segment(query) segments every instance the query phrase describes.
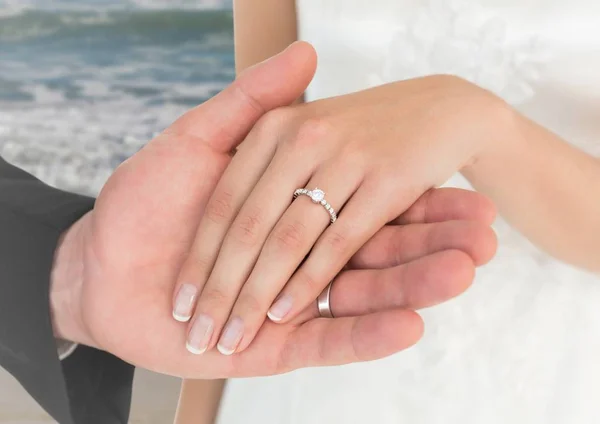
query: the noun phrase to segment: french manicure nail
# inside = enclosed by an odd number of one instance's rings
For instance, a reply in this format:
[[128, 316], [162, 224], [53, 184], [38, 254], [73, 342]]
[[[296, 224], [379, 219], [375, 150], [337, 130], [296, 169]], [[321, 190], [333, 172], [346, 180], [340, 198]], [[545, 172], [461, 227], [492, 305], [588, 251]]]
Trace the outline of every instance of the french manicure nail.
[[181, 286], [176, 296], [174, 304], [173, 315], [174, 319], [180, 322], [185, 322], [189, 321], [192, 315], [194, 306], [198, 291], [197, 287], [191, 284], [186, 283]]
[[233, 317], [228, 323], [225, 328], [217, 346], [217, 350], [224, 355], [230, 355], [234, 353], [237, 347], [241, 340], [243, 334], [244, 326], [242, 319], [238, 317]]
[[273, 322], [278, 322], [284, 319], [287, 314], [291, 311], [293, 302], [291, 295], [286, 294], [277, 299], [276, 301], [268, 311], [267, 315]]
[[196, 318], [188, 335], [188, 339], [186, 345], [187, 350], [192, 353], [198, 355], [204, 353], [207, 349], [209, 343], [213, 333], [214, 326], [214, 322], [212, 318], [204, 314], [199, 314]]

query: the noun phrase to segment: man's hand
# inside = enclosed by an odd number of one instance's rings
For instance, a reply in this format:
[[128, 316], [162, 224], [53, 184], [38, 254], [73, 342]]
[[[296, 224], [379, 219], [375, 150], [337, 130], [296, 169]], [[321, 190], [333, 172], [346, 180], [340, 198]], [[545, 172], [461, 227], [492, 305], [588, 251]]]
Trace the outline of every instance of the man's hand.
[[[172, 293], [180, 267], [191, 245], [206, 203], [230, 159], [230, 153], [265, 112], [289, 104], [300, 96], [312, 78], [316, 64], [315, 52], [306, 43], [297, 43], [282, 54], [249, 70], [219, 95], [185, 115], [115, 171], [101, 192], [94, 209], [74, 225], [64, 236], [58, 249], [52, 280], [51, 304], [57, 336], [106, 350], [133, 364], [159, 372], [191, 378], [210, 378], [274, 374], [305, 366], [331, 365], [383, 357], [410, 346], [418, 340], [422, 332], [422, 320], [412, 309], [443, 301], [463, 291], [473, 279], [474, 264], [489, 260], [495, 247], [495, 238], [488, 227], [494, 210], [481, 196], [461, 191], [441, 191], [419, 201], [399, 219], [404, 226], [385, 227], [350, 263], [350, 268], [375, 268], [370, 271], [351, 269], [340, 275], [334, 287], [332, 306], [339, 319], [317, 319], [310, 307], [300, 319], [285, 325], [265, 324], [252, 346], [241, 354], [225, 357], [212, 350], [200, 357], [190, 354], [185, 347], [187, 326], [172, 319]], [[365, 297], [379, 287], [378, 296]]]

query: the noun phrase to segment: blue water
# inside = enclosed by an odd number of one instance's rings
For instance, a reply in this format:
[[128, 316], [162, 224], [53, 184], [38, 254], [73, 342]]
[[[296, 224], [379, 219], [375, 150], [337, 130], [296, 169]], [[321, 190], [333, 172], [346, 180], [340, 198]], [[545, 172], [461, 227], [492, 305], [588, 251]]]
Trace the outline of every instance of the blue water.
[[234, 78], [232, 16], [228, 1], [90, 0], [82, 1], [0, 0], [0, 155], [34, 173], [49, 183], [71, 190], [96, 194], [114, 168], [186, 110], [216, 94]]

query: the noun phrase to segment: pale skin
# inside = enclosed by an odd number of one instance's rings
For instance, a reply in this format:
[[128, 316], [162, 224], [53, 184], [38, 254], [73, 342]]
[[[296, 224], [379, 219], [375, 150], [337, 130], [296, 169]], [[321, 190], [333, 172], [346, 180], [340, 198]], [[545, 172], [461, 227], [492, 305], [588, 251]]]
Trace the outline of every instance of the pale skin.
[[[332, 292], [332, 309], [337, 317], [349, 314], [362, 314], [369, 310], [358, 305], [352, 306], [355, 290], [360, 288], [360, 295], [383, 308], [390, 306], [386, 299], [392, 298], [402, 302], [411, 299], [409, 303], [394, 303], [398, 306], [408, 308], [431, 306], [454, 297], [467, 289], [473, 279], [474, 265], [482, 265], [492, 257], [495, 249], [495, 238], [488, 225], [494, 221], [494, 208], [488, 200], [471, 192], [451, 189], [442, 189], [429, 192], [421, 198], [401, 217], [382, 230], [361, 249], [348, 264], [349, 271], [342, 272], [336, 279]], [[212, 423], [216, 416], [225, 380], [184, 380], [175, 422], [180, 424], [191, 423], [195, 424]], [[459, 252], [470, 257], [469, 262], [464, 259]]]
[[460, 294], [472, 283], [475, 266], [489, 260], [495, 251], [495, 238], [489, 226], [495, 215], [494, 207], [482, 196], [460, 190], [431, 190], [419, 198], [411, 208], [397, 218], [398, 225], [388, 225], [349, 260], [347, 269], [337, 277], [331, 303], [336, 319], [320, 319], [313, 303], [292, 322], [284, 325], [266, 323], [253, 346], [242, 354], [228, 357], [213, 351], [199, 357], [185, 350], [186, 326], [172, 319], [170, 301], [182, 263], [188, 255], [210, 195], [232, 159], [232, 151], [264, 117], [267, 112], [292, 103], [302, 94], [314, 74], [316, 59], [313, 49], [305, 43], [297, 43], [281, 54], [244, 72], [232, 85], [210, 100], [185, 114], [116, 170], [101, 191], [94, 208], [65, 232], [57, 248], [51, 278], [50, 304], [53, 327], [57, 337], [105, 350], [137, 366], [180, 377], [212, 379], [275, 374], [301, 367], [334, 365], [380, 358], [407, 348], [419, 339], [423, 330], [422, 320], [414, 310], [441, 302]]
[[[185, 327], [171, 318], [168, 293], [172, 292], [181, 263], [188, 254], [201, 216], [211, 192], [231, 158], [230, 152], [266, 110], [290, 103], [301, 94], [313, 74], [315, 58], [311, 47], [300, 44], [278, 57], [249, 71], [227, 90], [185, 115], [120, 166], [108, 180], [97, 199], [94, 209], [79, 220], [65, 233], [57, 250], [51, 285], [51, 307], [55, 332], [58, 337], [108, 351], [138, 366], [170, 375], [216, 378], [232, 375], [247, 376], [279, 372], [306, 364], [342, 363], [357, 354], [352, 344], [361, 343], [360, 329], [347, 320], [357, 320], [380, 327], [375, 333], [365, 328], [365, 358], [414, 342], [419, 337], [422, 325], [416, 313], [386, 307], [362, 300], [358, 292], [368, 288], [369, 277], [351, 270], [339, 285], [354, 285], [355, 297], [339, 299], [340, 320], [317, 320], [314, 306], [293, 326], [272, 325], [263, 332], [263, 345], [245, 357], [227, 358], [217, 353], [200, 358], [189, 353], [182, 344], [186, 335]], [[467, 267], [460, 266], [461, 275], [457, 286], [453, 281], [449, 284], [459, 292], [468, 284], [474, 263], [468, 254], [460, 252]], [[380, 331], [399, 332], [398, 321], [406, 321], [406, 335], [382, 341], [383, 345], [371, 339]], [[341, 346], [319, 347], [320, 331], [331, 332], [330, 337], [340, 341]], [[472, 197], [465, 201], [481, 206], [480, 212], [489, 217], [490, 206]], [[355, 334], [345, 353], [341, 338], [351, 336], [347, 331]], [[367, 247], [366, 255], [374, 259], [374, 248]], [[273, 77], [282, 74], [287, 77], [281, 82]], [[308, 340], [315, 336], [312, 353]], [[395, 255], [389, 254], [388, 261], [395, 262]], [[310, 324], [300, 332], [301, 322]], [[297, 344], [301, 349], [292, 348], [289, 343]], [[362, 289], [355, 285], [362, 280]], [[351, 318], [353, 310], [360, 312]]]
[[[196, 281], [205, 295], [199, 294], [195, 313], [209, 315], [216, 320], [215, 333], [207, 349], [217, 346], [223, 327], [234, 320], [241, 333], [233, 342], [233, 352], [240, 352], [248, 347], [276, 300], [285, 298], [285, 316], [275, 317], [275, 321], [286, 322], [316, 297], [352, 253], [378, 228], [425, 190], [443, 182], [455, 172], [461, 171], [477, 190], [489, 196], [506, 219], [538, 246], [561, 260], [600, 273], [600, 160], [576, 149], [556, 135], [518, 113], [492, 94], [458, 78], [447, 76], [432, 76], [392, 84], [351, 95], [316, 102], [273, 114], [271, 133], [278, 134], [272, 141], [278, 152], [284, 151], [296, 159], [287, 163], [282, 155], [273, 154], [252, 171], [236, 165], [227, 170], [212, 199], [220, 202], [226, 192], [235, 216], [219, 225], [208, 224], [206, 219], [199, 225], [199, 238], [205, 231], [220, 234], [221, 238], [209, 252], [205, 245], [191, 251], [210, 259], [208, 269], [198, 266], [197, 257], [189, 257], [179, 281]], [[236, 37], [236, 64], [238, 71], [281, 50], [296, 37], [294, 1], [271, 1], [235, 0], [234, 5]], [[272, 203], [263, 208], [267, 198], [248, 188], [229, 192], [228, 178], [249, 179], [263, 188], [278, 193], [286, 178], [276, 170], [287, 169], [290, 185], [324, 188], [333, 207], [345, 207], [337, 223], [327, 229], [327, 216], [317, 218], [319, 210], [306, 198], [297, 200], [290, 209]], [[236, 247], [236, 232], [241, 228], [249, 229], [248, 222], [257, 236], [249, 254]], [[218, 265], [234, 260], [243, 263], [237, 275]], [[278, 188], [268, 185], [276, 174]], [[300, 268], [296, 269], [311, 248], [312, 252]], [[217, 300], [211, 293], [226, 294]], [[424, 163], [436, 164], [432, 167], [417, 166]], [[365, 225], [355, 225], [361, 218]], [[240, 154], [239, 163], [247, 156]]]

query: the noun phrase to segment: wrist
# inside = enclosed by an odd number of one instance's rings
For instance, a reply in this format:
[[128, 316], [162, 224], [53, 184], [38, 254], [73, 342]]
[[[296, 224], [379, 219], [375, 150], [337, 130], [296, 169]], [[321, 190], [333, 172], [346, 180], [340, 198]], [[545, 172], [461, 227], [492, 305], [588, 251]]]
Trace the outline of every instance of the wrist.
[[56, 338], [81, 344], [94, 345], [86, 329], [81, 309], [81, 296], [84, 279], [84, 228], [90, 217], [90, 212], [77, 221], [60, 236], [55, 252], [53, 266], [50, 278], [50, 312], [54, 334]]
[[486, 119], [485, 132], [481, 135], [477, 146], [470, 159], [460, 171], [477, 189], [480, 182], [487, 180], [486, 175], [495, 171], [499, 168], [506, 169], [506, 165], [512, 162], [520, 148], [521, 140], [519, 128], [523, 119], [518, 112], [500, 98], [491, 95], [494, 99], [487, 104], [485, 115]]

